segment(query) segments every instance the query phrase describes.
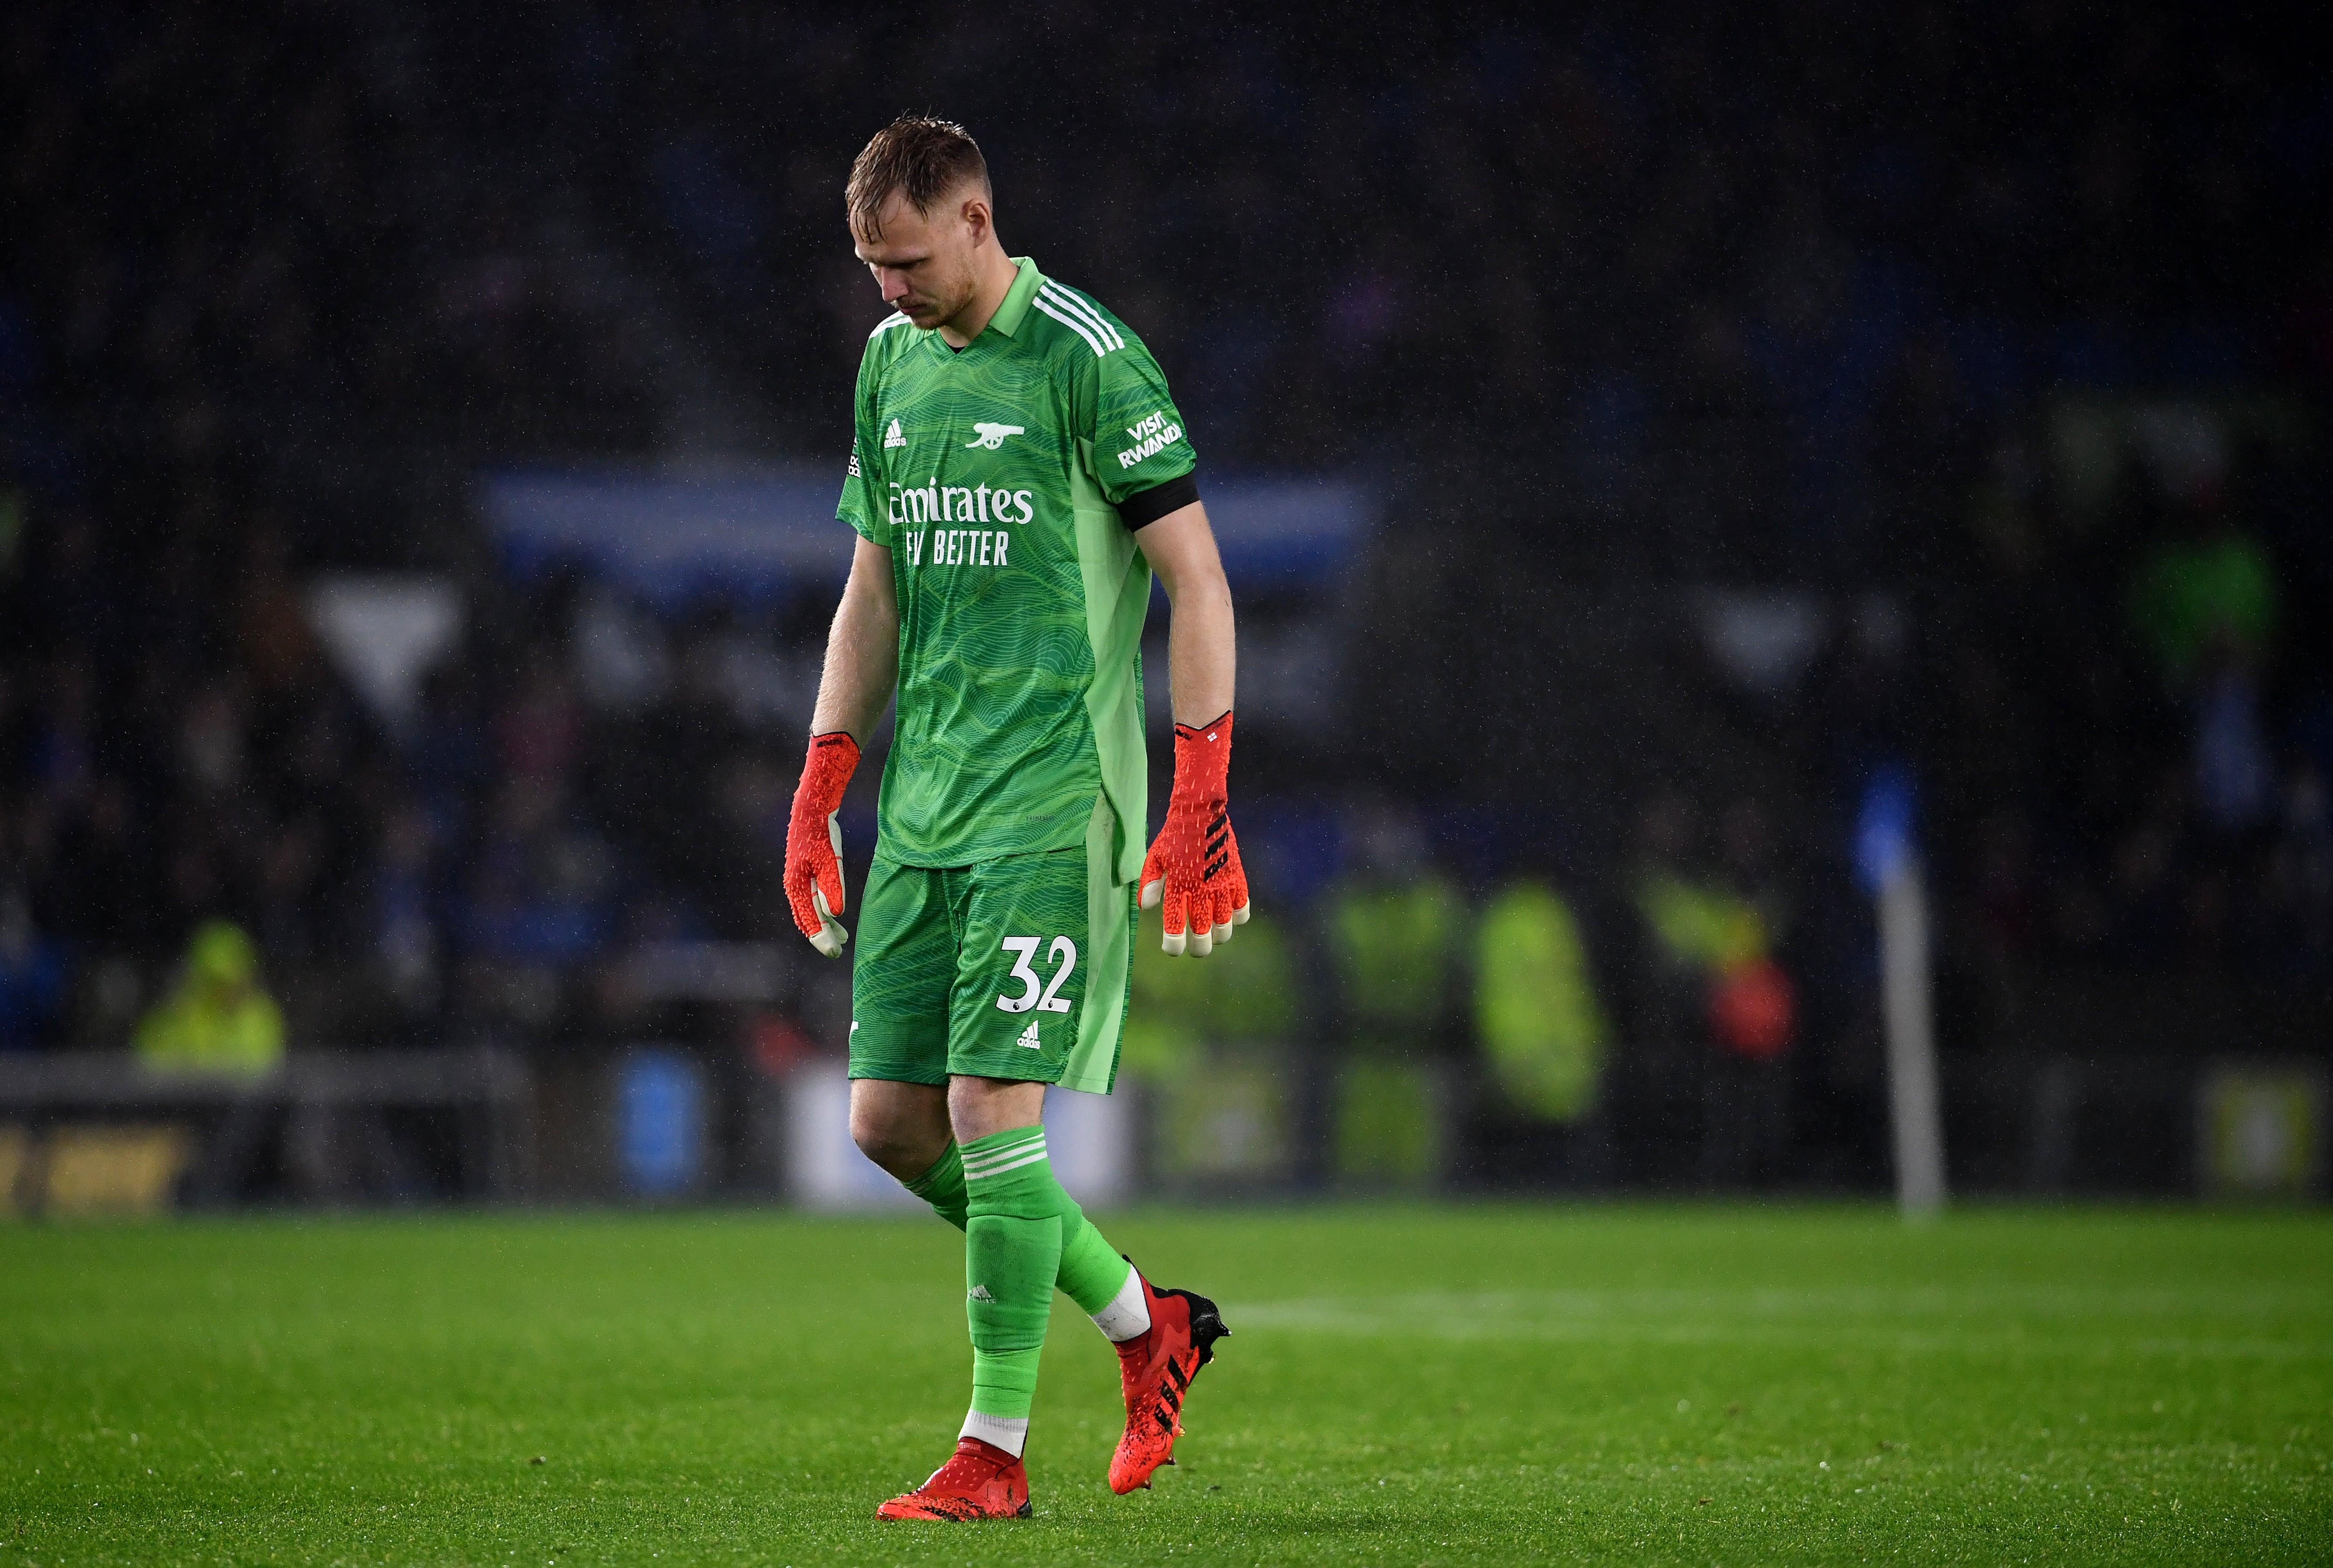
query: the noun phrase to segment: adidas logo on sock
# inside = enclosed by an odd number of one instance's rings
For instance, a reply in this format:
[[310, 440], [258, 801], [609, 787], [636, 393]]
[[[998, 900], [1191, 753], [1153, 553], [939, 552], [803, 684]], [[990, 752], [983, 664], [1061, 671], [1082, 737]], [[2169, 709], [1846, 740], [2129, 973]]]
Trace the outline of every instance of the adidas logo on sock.
[[1032, 1020], [1016, 1039], [1017, 1046], [1033, 1049], [1042, 1049], [1038, 1023]]
[[968, 1290], [967, 1300], [994, 1303], [994, 1299], [984, 1285], [974, 1285]]

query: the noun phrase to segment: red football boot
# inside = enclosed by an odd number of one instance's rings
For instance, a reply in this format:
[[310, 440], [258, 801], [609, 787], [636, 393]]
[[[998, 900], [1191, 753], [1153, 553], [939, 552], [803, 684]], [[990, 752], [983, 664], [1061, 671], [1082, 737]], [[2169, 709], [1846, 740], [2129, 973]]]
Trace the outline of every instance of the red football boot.
[[1160, 1291], [1144, 1277], [1142, 1282], [1151, 1317], [1149, 1332], [1118, 1345], [1128, 1422], [1111, 1461], [1109, 1480], [1113, 1492], [1123, 1495], [1149, 1486], [1151, 1475], [1159, 1466], [1172, 1464], [1173, 1443], [1182, 1431], [1182, 1405], [1198, 1372], [1212, 1361], [1214, 1342], [1230, 1334], [1213, 1301], [1184, 1290]]
[[1034, 1513], [1022, 1459], [976, 1438], [961, 1437], [955, 1454], [917, 1489], [887, 1501], [877, 1511], [878, 1519], [939, 1520], [959, 1522], [993, 1518], [1028, 1517]]

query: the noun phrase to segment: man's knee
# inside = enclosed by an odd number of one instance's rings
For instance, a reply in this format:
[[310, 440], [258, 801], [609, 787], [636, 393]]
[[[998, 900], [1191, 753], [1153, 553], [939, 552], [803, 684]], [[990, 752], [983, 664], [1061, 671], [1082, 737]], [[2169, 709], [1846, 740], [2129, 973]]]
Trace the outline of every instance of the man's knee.
[[962, 1144], [1001, 1131], [1040, 1123], [1047, 1085], [1040, 1082], [989, 1079], [960, 1076], [952, 1077], [947, 1092], [946, 1109], [955, 1140]]
[[922, 1174], [945, 1151], [950, 1137], [942, 1092], [920, 1085], [884, 1084], [872, 1088], [873, 1080], [855, 1082], [850, 1117], [851, 1140], [868, 1159], [904, 1181]]
[[853, 1108], [850, 1131], [854, 1143], [869, 1160], [894, 1172], [902, 1162], [912, 1155], [914, 1140], [898, 1124], [897, 1119], [879, 1112]]

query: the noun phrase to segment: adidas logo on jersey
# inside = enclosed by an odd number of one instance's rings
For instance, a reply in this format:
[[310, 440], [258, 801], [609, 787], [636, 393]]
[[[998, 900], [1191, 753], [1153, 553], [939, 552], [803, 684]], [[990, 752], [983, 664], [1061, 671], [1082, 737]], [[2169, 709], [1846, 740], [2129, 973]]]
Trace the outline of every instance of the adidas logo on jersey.
[[1021, 1034], [1016, 1041], [1017, 1046], [1032, 1049], [1042, 1049], [1038, 1023], [1032, 1020]]
[[898, 419], [895, 418], [890, 424], [885, 437], [884, 445], [887, 449], [903, 447], [907, 445]]

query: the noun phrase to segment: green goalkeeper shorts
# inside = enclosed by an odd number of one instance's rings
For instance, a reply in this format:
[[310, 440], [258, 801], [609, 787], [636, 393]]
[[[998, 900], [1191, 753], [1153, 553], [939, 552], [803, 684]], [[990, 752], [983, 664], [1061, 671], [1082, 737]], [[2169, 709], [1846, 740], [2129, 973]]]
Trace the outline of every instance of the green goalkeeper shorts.
[[1042, 1083], [1107, 1094], [1114, 1082], [1130, 980], [1137, 884], [1112, 881], [1109, 856], [1076, 848], [1013, 856], [959, 868], [918, 868], [888, 861], [878, 849], [865, 890], [856, 935], [849, 1076], [941, 1086], [955, 1075]]

